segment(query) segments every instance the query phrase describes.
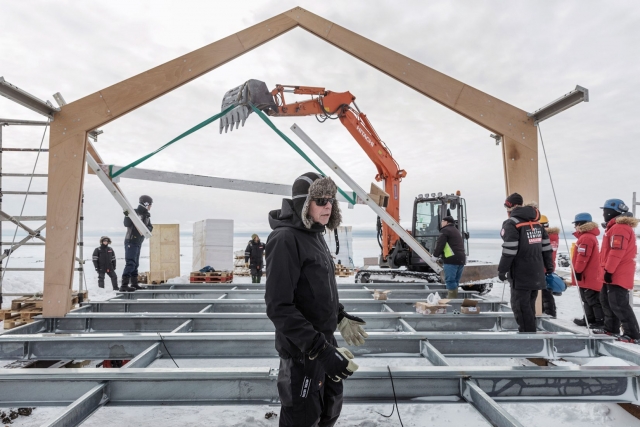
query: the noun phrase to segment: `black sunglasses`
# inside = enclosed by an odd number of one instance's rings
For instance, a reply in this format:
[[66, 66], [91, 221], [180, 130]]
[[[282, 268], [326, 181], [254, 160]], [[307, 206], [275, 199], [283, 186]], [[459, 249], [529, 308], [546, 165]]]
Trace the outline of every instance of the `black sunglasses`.
[[326, 205], [328, 203], [334, 204], [336, 199], [334, 198], [316, 198], [312, 200], [315, 201], [316, 205], [321, 207]]

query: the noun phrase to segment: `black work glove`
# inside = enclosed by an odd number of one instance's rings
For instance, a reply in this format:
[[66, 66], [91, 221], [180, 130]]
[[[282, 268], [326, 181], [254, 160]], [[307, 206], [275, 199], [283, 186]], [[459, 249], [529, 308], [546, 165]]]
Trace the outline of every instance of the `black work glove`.
[[577, 281], [582, 281], [582, 273], [575, 272], [575, 277]]
[[123, 212], [126, 217], [130, 216], [129, 215], [129, 212], [127, 211], [125, 211]]
[[501, 281], [506, 281], [507, 279], [507, 273], [505, 272], [499, 272], [499, 275], [498, 276]]
[[547, 269], [545, 272], [546, 275], [550, 275], [553, 274], [554, 270], [552, 269]]
[[329, 343], [325, 343], [324, 347], [317, 355], [314, 359], [317, 359], [323, 368], [327, 376], [329, 376], [333, 381], [338, 382], [349, 377], [358, 369], [358, 365], [353, 362], [353, 354], [345, 348], [337, 348]]
[[99, 272], [99, 269], [97, 268], [94, 269], [96, 270], [94, 271]]
[[608, 284], [611, 284], [612, 282], [612, 273], [605, 271], [604, 276], [604, 282]]

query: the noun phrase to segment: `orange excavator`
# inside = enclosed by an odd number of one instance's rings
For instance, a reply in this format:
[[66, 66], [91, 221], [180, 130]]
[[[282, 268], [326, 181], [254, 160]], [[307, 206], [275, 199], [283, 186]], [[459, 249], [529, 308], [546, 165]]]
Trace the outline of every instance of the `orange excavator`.
[[[384, 191], [389, 195], [386, 211], [399, 223], [400, 182], [406, 175], [406, 171], [401, 169], [391, 154], [390, 150], [377, 134], [365, 114], [360, 112], [355, 102], [355, 97], [349, 92], [335, 92], [319, 87], [277, 85], [272, 91], [268, 91], [266, 83], [255, 80], [250, 80], [243, 85], [229, 91], [224, 97], [222, 106], [223, 110], [234, 104], [238, 107], [220, 120], [220, 131], [238, 127], [240, 121], [243, 125], [246, 118], [252, 111], [247, 104], [251, 102], [259, 109], [270, 116], [280, 117], [303, 116], [314, 116], [321, 122], [331, 119], [338, 119], [345, 127], [372, 161], [377, 169], [376, 182], [384, 182]], [[382, 226], [382, 258], [386, 260], [399, 237], [387, 225]], [[310, 95], [312, 99], [287, 104], [285, 97], [286, 92], [298, 95]]]
[[[384, 183], [384, 191], [388, 196], [385, 207], [388, 213], [399, 223], [400, 217], [400, 185], [407, 172], [399, 167], [387, 146], [378, 135], [365, 114], [360, 111], [355, 101], [356, 97], [349, 92], [334, 92], [318, 87], [277, 85], [271, 92], [264, 82], [252, 79], [226, 93], [222, 103], [222, 111], [234, 105], [236, 107], [220, 119], [220, 133], [237, 128], [244, 123], [253, 110], [250, 105], [272, 117], [295, 116], [315, 116], [319, 122], [338, 119], [345, 127], [372, 161], [377, 169], [376, 181]], [[397, 276], [407, 276], [440, 283], [440, 277], [402, 241], [396, 233], [377, 218], [378, 241], [381, 248], [380, 265], [384, 270], [363, 270], [358, 273], [355, 280], [362, 282], [374, 281], [372, 276], [380, 276], [381, 281], [390, 282]], [[419, 194], [414, 200], [412, 234], [429, 252], [433, 252], [439, 231], [441, 218], [450, 215], [456, 219], [456, 226], [467, 242], [468, 237], [465, 200], [458, 194]], [[298, 102], [286, 103], [285, 94], [310, 95], [311, 99]], [[404, 265], [407, 270], [395, 270]]]

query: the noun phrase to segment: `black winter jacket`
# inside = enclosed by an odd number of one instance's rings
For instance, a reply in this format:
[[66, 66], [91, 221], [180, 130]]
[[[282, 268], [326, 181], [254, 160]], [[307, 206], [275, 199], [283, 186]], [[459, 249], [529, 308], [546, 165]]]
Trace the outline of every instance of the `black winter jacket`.
[[[141, 245], [144, 240], [144, 236], [142, 236], [133, 223], [133, 222], [129, 216], [125, 216], [124, 221], [124, 226], [128, 228], [125, 236], [125, 240], [127, 240], [131, 243]], [[144, 205], [139, 205], [134, 211], [151, 232], [153, 228], [150, 219], [150, 213]]]
[[273, 231], [268, 237], [266, 248], [267, 273], [265, 298], [268, 316], [276, 328], [276, 349], [282, 358], [291, 358], [298, 359], [304, 354], [316, 354], [327, 341], [336, 346], [334, 335], [338, 322], [338, 313], [342, 307], [339, 303], [334, 264], [329, 250], [323, 237], [325, 227], [315, 224], [308, 230], [294, 211], [291, 199], [284, 199], [280, 210], [274, 210], [269, 213], [269, 221]]
[[[436, 257], [442, 256], [444, 264], [462, 265], [466, 265], [466, 259], [465, 248], [461, 233], [453, 224], [448, 224], [440, 230], [440, 234], [438, 238], [432, 255]], [[444, 257], [444, 249], [447, 242], [454, 254], [449, 257]]]
[[97, 271], [101, 272], [105, 272], [108, 270], [115, 271], [116, 267], [116, 258], [115, 254], [113, 250], [110, 246], [106, 245], [102, 245], [94, 249], [92, 260], [93, 258], [93, 264]]
[[503, 249], [498, 269], [500, 273], [508, 273], [507, 278], [513, 288], [526, 290], [541, 290], [546, 289], [545, 271], [553, 271], [552, 248], [549, 237], [545, 229], [539, 224], [540, 214], [536, 207], [526, 206], [513, 209], [510, 218], [503, 222], [501, 233], [503, 241]]
[[252, 240], [250, 240], [246, 249], [245, 250], [245, 263], [249, 262], [251, 266], [258, 266], [263, 267], [263, 256], [265, 247], [264, 243], [260, 241], [256, 243]]

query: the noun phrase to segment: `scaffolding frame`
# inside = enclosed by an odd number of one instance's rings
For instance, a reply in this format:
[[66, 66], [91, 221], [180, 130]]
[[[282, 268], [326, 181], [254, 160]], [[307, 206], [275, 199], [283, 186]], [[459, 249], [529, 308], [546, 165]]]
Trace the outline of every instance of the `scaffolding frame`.
[[[4, 276], [4, 272], [33, 271], [44, 271], [44, 268], [3, 268], [3, 261], [10, 257], [12, 253], [23, 246], [45, 246], [46, 239], [39, 233], [46, 229], [46, 216], [12, 216], [3, 211], [3, 196], [8, 195], [23, 195], [27, 197], [31, 195], [47, 196], [47, 192], [26, 191], [6, 191], [3, 182], [3, 177], [22, 178], [48, 178], [48, 174], [32, 173], [4, 172], [3, 168], [4, 152], [49, 152], [49, 148], [6, 148], [3, 143], [3, 128], [10, 126], [49, 127], [50, 121], [43, 121], [0, 118], [0, 269], [0, 304], [2, 301]], [[0, 76], [0, 94], [6, 98], [49, 118], [53, 118], [53, 114], [61, 109], [52, 106], [50, 101], [43, 101], [27, 92], [7, 82], [4, 78]], [[84, 192], [80, 205], [80, 212], [76, 262], [79, 266], [73, 270], [78, 271], [79, 290], [82, 296], [84, 281], [84, 267], [83, 226]], [[3, 221], [11, 222], [24, 231], [29, 234], [16, 242], [2, 241]], [[23, 223], [33, 221], [45, 221], [42, 225], [34, 229]], [[64, 102], [58, 93], [54, 97], [58, 96]], [[97, 138], [97, 133], [91, 136]], [[32, 242], [37, 239], [41, 242]]]

